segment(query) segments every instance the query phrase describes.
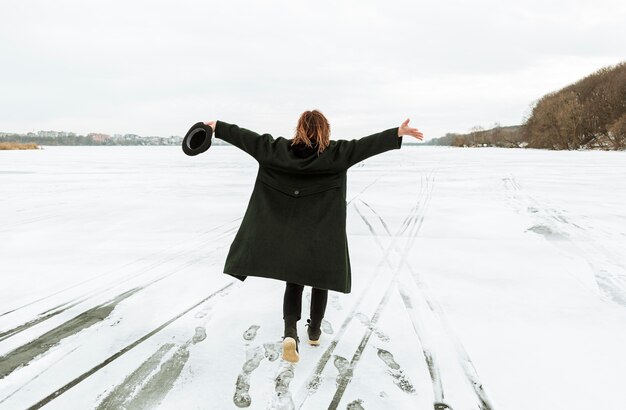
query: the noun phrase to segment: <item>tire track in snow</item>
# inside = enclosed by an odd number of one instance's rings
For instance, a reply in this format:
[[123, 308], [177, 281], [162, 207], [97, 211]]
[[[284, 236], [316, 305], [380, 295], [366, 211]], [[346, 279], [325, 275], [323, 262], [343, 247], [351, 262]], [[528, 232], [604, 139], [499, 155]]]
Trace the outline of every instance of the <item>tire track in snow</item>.
[[[432, 383], [435, 407], [443, 405], [444, 401], [444, 391], [438, 364], [434, 351], [426, 346], [428, 346], [425, 342], [425, 333], [424, 326], [418, 325], [413, 321], [414, 330], [422, 348], [422, 352], [429, 371]], [[367, 203], [361, 200], [361, 202], [365, 205], [374, 213], [381, 223], [388, 235], [391, 233], [384, 219]], [[425, 183], [430, 185], [426, 201], [429, 201], [432, 194], [432, 187], [430, 178], [427, 174]], [[423, 221], [424, 212], [419, 220], [420, 228]], [[359, 212], [359, 214], [364, 221], [368, 219], [363, 214]], [[372, 234], [377, 238], [377, 234], [371, 227]], [[404, 305], [407, 306], [407, 299], [403, 298]], [[406, 262], [408, 268], [412, 270], [412, 268], [408, 262]], [[388, 263], [391, 268], [391, 263], [388, 259]], [[400, 254], [402, 250], [396, 249]], [[370, 227], [370, 223], [366, 222]]]
[[41, 313], [38, 317], [22, 324], [5, 331], [0, 332], [0, 341], [2, 341], [32, 327], [58, 315], [74, 307], [82, 302], [82, 300], [79, 300], [69, 304], [65, 303]]
[[[411, 317], [415, 332], [422, 348], [422, 353], [426, 362], [431, 379], [434, 398], [434, 408], [448, 408], [448, 405], [444, 403], [444, 391], [437, 359], [434, 350], [429, 347], [425, 340], [425, 334], [427, 333], [422, 325], [412, 315]], [[387, 233], [391, 234], [384, 220], [370, 205], [363, 201], [360, 201], [365, 205], [373, 212], [380, 221]], [[428, 193], [426, 201], [429, 201], [432, 194], [432, 184], [429, 176], [426, 176], [426, 182], [429, 186]], [[405, 307], [409, 306], [412, 313], [412, 305], [407, 303], [407, 298], [403, 296], [406, 294], [401, 292], [402, 299]], [[376, 233], [368, 222], [366, 222], [372, 231], [372, 235], [377, 236]], [[420, 228], [423, 221], [423, 213], [419, 220]], [[364, 222], [367, 218], [362, 213], [359, 213]], [[412, 270], [410, 266], [407, 261], [408, 268]], [[388, 260], [388, 263], [391, 267], [391, 263]], [[402, 250], [397, 250], [400, 254]]]
[[[127, 277], [127, 279], [132, 279], [150, 270], [155, 267], [185, 255], [203, 247], [207, 244], [223, 238], [238, 228], [236, 227], [231, 227], [222, 232], [218, 233], [216, 237], [212, 238], [208, 241], [192, 247], [188, 246], [188, 242], [183, 243], [177, 247], [184, 249], [177, 253], [163, 258], [164, 251], [160, 250], [151, 254], [136, 259], [121, 266], [109, 270], [103, 273], [79, 282], [34, 300], [1, 313], [0, 317], [4, 316], [52, 297], [103, 277], [108, 277], [114, 272], [121, 271], [130, 266], [149, 260], [159, 259], [150, 265], [141, 267], [132, 277]], [[210, 229], [199, 235], [199, 238], [227, 225], [234, 223], [243, 217], [239, 217]], [[86, 295], [83, 295], [64, 303], [70, 303]], [[100, 292], [100, 288], [86, 293], [95, 292]], [[192, 242], [197, 242], [198, 238]], [[115, 282], [119, 278], [114, 278]]]
[[[374, 281], [370, 281], [360, 294], [352, 309], [348, 314], [339, 329], [334, 339], [330, 342], [329, 346], [323, 354], [318, 363], [313, 373], [309, 378], [306, 384], [307, 394], [297, 408], [300, 408], [303, 404], [304, 400], [310, 395], [315, 393], [321, 382], [321, 374], [331, 357], [333, 351], [343, 336], [348, 326], [355, 317], [359, 307]], [[409, 214], [405, 219], [398, 235], [402, 234], [409, 225], [403, 226], [410, 218]], [[376, 269], [375, 274], [378, 273], [378, 269]], [[392, 240], [396, 240], [395, 236]]]
[[429, 338], [427, 337], [428, 333], [425, 329], [425, 326], [422, 322], [420, 315], [412, 309], [415, 305], [409, 295], [399, 286], [397, 286], [406, 309], [409, 314], [415, 332], [422, 348], [422, 353], [426, 362], [431, 380], [434, 400], [434, 406], [436, 409], [440, 406], [445, 405], [446, 407], [443, 385], [441, 375], [435, 350], [433, 348]]
[[[179, 347], [169, 359], [163, 363], [156, 374], [150, 378], [142, 388], [125, 406], [126, 409], [137, 409], [156, 408], [167, 395], [180, 375], [190, 356], [189, 349], [190, 341]], [[111, 408], [116, 410], [116, 407]]]
[[348, 205], [353, 201], [360, 196], [368, 189], [372, 186], [378, 181], [382, 178], [390, 173], [391, 172], [387, 172], [377, 177], [360, 191], [356, 194], [348, 201], [347, 200], [346, 205]]
[[[330, 359], [335, 348], [343, 336], [348, 326], [354, 318], [358, 309], [372, 285], [375, 281], [369, 281], [365, 288], [362, 290], [353, 306], [352, 310], [348, 314], [336, 334], [336, 335], [322, 355], [312, 373], [308, 378], [303, 387], [299, 391], [296, 397], [296, 408], [301, 408], [308, 397], [314, 394], [321, 383], [321, 375]], [[411, 209], [403, 221], [396, 234], [391, 236], [391, 243], [394, 244], [398, 237], [404, 233], [414, 219], [414, 215], [417, 211], [419, 207], [421, 198], [418, 193], [418, 201]], [[385, 250], [380, 262], [375, 269], [374, 277], [378, 273], [382, 265], [392, 248], [391, 244]], [[420, 194], [423, 187], [420, 185]]]
[[380, 340], [384, 342], [388, 342], [390, 339], [388, 335], [387, 335], [383, 332], [373, 323], [371, 321], [366, 315], [360, 312], [355, 315], [355, 317], [366, 327], [371, 328], [372, 331], [379, 339]]
[[[66, 218], [68, 216], [72, 214], [72, 211], [61, 212], [57, 211], [51, 212], [47, 209], [47, 212], [29, 216], [25, 216], [25, 218], [21, 220], [16, 220], [9, 224], [2, 224], [0, 227], [0, 233], [5, 232], [12, 232], [16, 228], [33, 223], [50, 220]], [[56, 204], [44, 207], [46, 208], [50, 208], [50, 206], [54, 206], [59, 208], [67, 206], [64, 204]], [[21, 213], [25, 211], [35, 210], [35, 208], [27, 209], [16, 210], [15, 212]], [[36, 211], [40, 212], [40, 208], [44, 208], [40, 206]]]
[[[524, 191], [512, 173], [502, 179], [506, 194], [511, 204], [518, 212], [527, 213], [536, 223], [528, 230], [542, 235], [554, 245], [563, 249], [567, 252], [582, 256], [590, 266], [596, 283], [601, 293], [609, 300], [621, 306], [626, 308], [626, 266], [620, 262], [621, 258], [605, 246], [598, 246], [589, 231], [577, 224], [570, 221], [560, 212], [552, 208], [547, 207], [531, 195]], [[585, 242], [585, 247], [578, 246], [577, 242]]]
[[[160, 261], [146, 267], [144, 267], [134, 274], [125, 278], [125, 279], [108, 286], [97, 288], [86, 293], [82, 297], [75, 298], [58, 306], [41, 313], [37, 318], [28, 321], [5, 331], [0, 332], [0, 341], [4, 340], [56, 316], [94, 297], [99, 296], [103, 293], [119, 286], [149, 271], [156, 266], [182, 256], [206, 245], [203, 243], [190, 250], [181, 253], [181, 254], [173, 256], [164, 261]], [[184, 262], [172, 268], [166, 273], [148, 282], [141, 286], [134, 288], [137, 291], [143, 290], [171, 276], [184, 271], [184, 268], [195, 265], [198, 261], [193, 259]], [[201, 257], [203, 259], [229, 245], [225, 245], [216, 248]], [[217, 240], [217, 238], [213, 238], [210, 242]]]
[[31, 378], [16, 389], [12, 392], [0, 400], [0, 404], [1, 404], [25, 387], [38, 378], [47, 371], [73, 352], [79, 348], [76, 347], [66, 352], [60, 357], [54, 361], [44, 369]]
[[136, 369], [132, 373], [126, 377], [122, 383], [118, 385], [98, 404], [97, 409], [116, 409], [123, 408], [128, 400], [136, 389], [140, 388], [142, 383], [158, 368], [164, 357], [175, 345], [173, 342], [164, 344]]
[[[447, 339], [453, 344], [459, 361], [467, 381], [473, 390], [481, 410], [490, 410], [494, 408], [487, 394], [470, 357], [460, 340], [454, 332], [441, 306], [430, 293], [426, 284], [419, 280], [418, 276], [407, 260], [406, 265], [411, 274], [410, 276], [427, 305], [445, 331]], [[441, 376], [434, 349], [431, 347], [432, 343], [427, 338], [428, 333], [419, 315], [414, 308], [415, 304], [406, 290], [398, 286], [397, 288], [401, 296], [402, 301], [413, 324], [414, 329], [422, 347], [423, 353], [430, 373], [435, 401], [434, 409], [447, 409], [451, 407], [444, 402], [444, 393]], [[379, 219], [387, 232], [390, 233], [382, 217], [372, 208], [366, 204]], [[434, 185], [431, 185], [428, 200], [431, 198]], [[420, 225], [424, 219], [422, 215]]]
[[[454, 332], [445, 313], [439, 304], [429, 294], [428, 288], [424, 283], [413, 277], [415, 283], [418, 291], [422, 293], [422, 297], [444, 330], [447, 340], [451, 342], [457, 355], [457, 359], [468, 383], [473, 390], [480, 410], [493, 410], [494, 406], [486, 392], [483, 384], [468, 353]], [[403, 289], [399, 287], [398, 288], [417, 333], [420, 328], [420, 324], [419, 314], [412, 307], [414, 304], [411, 296]], [[435, 409], [444, 409], [450, 407], [442, 401], [435, 404]], [[439, 383], [441, 379], [439, 375]]]
[[122, 408], [127, 410], [153, 408], [157, 407], [167, 395], [180, 375], [190, 356], [189, 347], [206, 339], [206, 329], [199, 325], [195, 330], [194, 336], [177, 348], [169, 358], [163, 360], [164, 356], [175, 346], [172, 342], [163, 345], [99, 403], [97, 410], [116, 410]]
[[[47, 314], [42, 313], [40, 316], [27, 322], [0, 333], [0, 341], [4, 340], [13, 336], [32, 327], [42, 323], [94, 297], [100, 296], [103, 293], [117, 287], [122, 283], [127, 282], [129, 279], [108, 287], [95, 290], [90, 292], [84, 296], [60, 306], [66, 306], [58, 310], [49, 309]], [[191, 260], [176, 266], [173, 270], [154, 279], [141, 286], [133, 288], [134, 293], [141, 291], [171, 276], [184, 271], [184, 268], [195, 265], [198, 262], [195, 260]], [[127, 290], [118, 295], [125, 294]]]
[[180, 313], [170, 319], [148, 333], [126, 346], [97, 365], [88, 370], [29, 407], [29, 409], [37, 409], [42, 407], [58, 397], [113, 361], [117, 359], [140, 344], [156, 334], [175, 321], [179, 319], [194, 309], [216, 296], [226, 294], [232, 290], [231, 288], [238, 280], [230, 282]]
[[115, 308], [117, 304], [138, 291], [138, 288], [134, 288], [102, 304], [92, 308], [82, 313], [70, 320], [0, 357], [0, 380], [4, 378], [19, 368], [25, 366], [37, 357], [48, 352], [52, 348], [57, 345], [63, 340], [106, 319]]
[[[394, 270], [391, 282], [388, 286], [376, 309], [368, 327], [346, 369], [343, 370], [337, 380], [337, 388], [328, 409], [337, 409], [348, 385], [351, 381], [354, 374], [354, 370], [361, 358], [364, 350], [367, 345], [377, 323], [389, 300], [389, 298], [397, 282], [398, 276], [406, 260], [407, 255], [412, 247], [415, 239], [421, 227], [421, 221], [423, 221], [423, 213], [418, 217], [420, 209], [425, 210], [431, 190], [425, 189], [426, 196], [424, 200], [418, 200], [411, 217], [409, 234], [409, 240], [401, 254], [400, 261]], [[384, 257], [388, 261], [387, 252]], [[395, 241], [391, 244], [395, 247]], [[422, 183], [421, 186], [426, 185]]]

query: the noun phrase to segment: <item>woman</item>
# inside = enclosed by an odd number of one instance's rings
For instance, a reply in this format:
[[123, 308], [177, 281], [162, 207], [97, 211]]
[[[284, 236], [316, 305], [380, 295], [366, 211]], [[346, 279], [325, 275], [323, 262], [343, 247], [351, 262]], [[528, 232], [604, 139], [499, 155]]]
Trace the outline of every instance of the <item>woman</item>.
[[328, 290], [351, 293], [351, 272], [346, 231], [346, 206], [347, 169], [372, 156], [401, 147], [403, 135], [410, 135], [422, 141], [423, 135], [418, 129], [409, 127], [409, 118], [400, 125], [359, 139], [347, 140], [330, 140], [330, 124], [318, 109], [301, 113], [293, 138], [273, 137], [269, 134], [259, 134], [244, 128], [218, 120], [204, 123], [213, 127], [214, 136], [224, 140], [250, 154], [259, 164], [255, 183], [246, 212], [226, 258], [223, 272], [243, 281], [248, 275], [276, 279], [286, 282], [283, 304], [284, 333], [283, 338], [283, 358], [291, 362], [299, 361], [297, 323], [300, 319], [303, 287], [312, 286], [310, 317], [306, 322], [310, 345], [318, 345], [327, 302]]

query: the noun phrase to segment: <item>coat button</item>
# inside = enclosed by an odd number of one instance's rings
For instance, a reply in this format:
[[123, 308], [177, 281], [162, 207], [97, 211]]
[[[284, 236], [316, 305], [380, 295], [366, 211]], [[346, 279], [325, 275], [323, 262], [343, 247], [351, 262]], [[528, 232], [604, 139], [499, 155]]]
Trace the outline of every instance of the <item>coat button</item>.
[[295, 190], [294, 193], [296, 195], [297, 195], [301, 192], [299, 190]]

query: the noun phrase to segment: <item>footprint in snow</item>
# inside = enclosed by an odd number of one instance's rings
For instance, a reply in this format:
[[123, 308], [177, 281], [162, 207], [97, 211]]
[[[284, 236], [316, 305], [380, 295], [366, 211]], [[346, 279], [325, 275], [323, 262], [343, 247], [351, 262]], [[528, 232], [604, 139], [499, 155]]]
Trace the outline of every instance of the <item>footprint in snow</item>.
[[342, 380], [349, 376], [350, 366], [350, 362], [345, 358], [339, 355], [335, 355], [334, 364], [339, 373], [336, 380], [338, 386], [341, 384]]
[[249, 341], [253, 340], [256, 336], [257, 332], [260, 327], [259, 325], [251, 325], [243, 334], [243, 338], [248, 341]]
[[339, 301], [339, 296], [334, 294], [330, 296], [330, 298], [331, 306], [337, 310], [342, 310], [343, 308], [343, 307]]
[[414, 387], [401, 369], [399, 364], [396, 362], [392, 353], [384, 349], [378, 348], [378, 357], [386, 364], [388, 368], [388, 373], [394, 378], [393, 382], [402, 390], [407, 393], [411, 394], [415, 394], [416, 392]]
[[275, 388], [276, 392], [280, 394], [284, 394], [288, 392], [290, 382], [294, 379], [294, 367], [292, 363], [287, 363], [285, 369], [281, 371], [275, 380]]
[[195, 333], [193, 337], [192, 338], [192, 343], [195, 344], [200, 342], [206, 339], [207, 336], [205, 327], [199, 326], [195, 328]]
[[378, 348], [378, 355], [381, 360], [389, 367], [396, 370], [400, 368], [400, 367], [393, 357], [393, 354], [386, 350]]
[[340, 373], [345, 373], [349, 367], [349, 363], [347, 359], [341, 356], [337, 355], [335, 355], [334, 365]]
[[372, 332], [382, 341], [387, 342], [391, 339], [385, 333], [379, 330], [376, 326], [372, 324], [369, 318], [364, 314], [360, 312], [355, 315], [360, 322], [365, 326], [372, 330]]
[[210, 309], [205, 308], [205, 309], [199, 311], [193, 316], [196, 318], [203, 318], [207, 316], [210, 310]]
[[330, 322], [325, 319], [323, 319], [321, 325], [321, 329], [324, 333], [329, 334], [333, 334], [334, 332], [334, 331]]
[[280, 355], [281, 344], [279, 343], [264, 343], [265, 355], [265, 357], [267, 357], [269, 361], [275, 361]]
[[294, 364], [287, 362], [283, 362], [281, 366], [278, 370], [279, 372], [275, 379], [275, 393], [268, 408], [279, 410], [295, 410], [295, 407], [291, 393], [289, 389], [289, 386], [295, 375], [295, 369]]
[[247, 359], [242, 368], [242, 373], [240, 373], [237, 379], [235, 393], [233, 397], [233, 401], [236, 406], [241, 408], [250, 406], [252, 401], [249, 394], [250, 384], [250, 373], [256, 369], [265, 356], [261, 347], [257, 346], [256, 348], [246, 351]]
[[357, 399], [347, 405], [347, 410], [364, 410], [363, 404], [363, 400], [361, 399]]
[[537, 224], [531, 227], [526, 230], [526, 232], [530, 231], [539, 234], [543, 235], [546, 239], [551, 240], [562, 240], [567, 238], [567, 234], [554, 229], [546, 225]]

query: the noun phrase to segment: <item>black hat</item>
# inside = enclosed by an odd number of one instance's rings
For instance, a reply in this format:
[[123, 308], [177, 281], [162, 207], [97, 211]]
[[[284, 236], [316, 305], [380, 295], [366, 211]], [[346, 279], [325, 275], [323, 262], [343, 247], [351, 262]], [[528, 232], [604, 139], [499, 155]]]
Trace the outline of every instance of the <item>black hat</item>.
[[205, 152], [211, 145], [211, 139], [213, 132], [212, 127], [202, 122], [198, 122], [191, 127], [185, 136], [182, 142], [182, 148], [185, 154], [192, 156]]

